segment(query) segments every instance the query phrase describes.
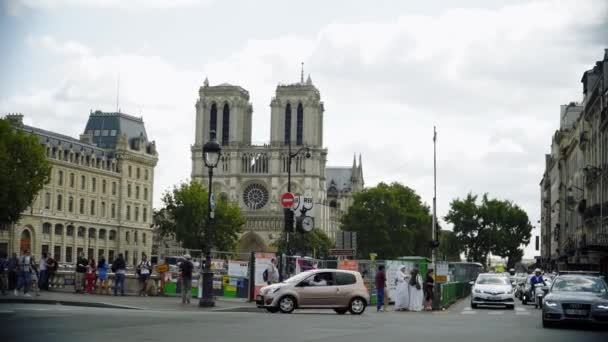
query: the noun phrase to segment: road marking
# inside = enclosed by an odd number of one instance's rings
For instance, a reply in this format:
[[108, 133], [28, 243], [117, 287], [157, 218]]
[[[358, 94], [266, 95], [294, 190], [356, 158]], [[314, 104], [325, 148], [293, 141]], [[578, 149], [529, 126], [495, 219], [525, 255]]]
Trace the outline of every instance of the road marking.
[[526, 315], [528, 316], [532, 314], [531, 313], [526, 311], [522, 311], [524, 312], [516, 312], [515, 314], [519, 316]]
[[488, 314], [491, 315], [500, 315], [504, 314], [504, 311], [489, 311]]
[[519, 312], [523, 312], [527, 311], [526, 308], [524, 308], [516, 307], [515, 310]]
[[460, 313], [462, 314], [477, 314], [477, 311], [464, 311], [462, 312]]
[[469, 311], [473, 309], [470, 307], [466, 307], [465, 306], [464, 311]]

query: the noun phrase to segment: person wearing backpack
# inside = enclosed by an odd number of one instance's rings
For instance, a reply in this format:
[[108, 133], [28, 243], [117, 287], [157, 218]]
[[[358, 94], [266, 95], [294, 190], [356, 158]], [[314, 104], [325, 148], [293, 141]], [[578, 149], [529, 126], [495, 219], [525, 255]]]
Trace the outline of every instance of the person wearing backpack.
[[124, 296], [125, 288], [126, 263], [122, 253], [120, 253], [117, 258], [113, 263], [111, 268], [115, 278], [114, 283], [115, 284], [114, 289], [114, 296], [117, 296], [119, 286], [121, 290], [121, 295]]
[[277, 262], [275, 258], [272, 258], [270, 263], [265, 270], [263, 274], [263, 280], [269, 285], [274, 284], [272, 283], [277, 283], [279, 279], [279, 273], [278, 269], [276, 265]]
[[77, 263], [75, 277], [75, 282], [74, 284], [76, 293], [84, 293], [85, 274], [87, 269], [87, 265], [89, 264], [88, 259], [84, 258], [84, 254], [82, 251], [78, 254]]
[[182, 286], [181, 290], [182, 294], [182, 304], [190, 303], [191, 298], [192, 276], [194, 266], [190, 259], [192, 257], [188, 254], [184, 255], [185, 260], [180, 263], [179, 267], [181, 271], [181, 276]]
[[147, 255], [144, 254], [140, 263], [137, 268], [137, 272], [141, 288], [139, 292], [139, 296], [147, 296], [147, 285], [149, 277], [151, 273], [152, 267], [151, 263], [147, 259]]
[[49, 291], [49, 284], [51, 280], [52, 280], [54, 275], [57, 271], [58, 267], [57, 258], [58, 257], [56, 254], [54, 258], [49, 255], [46, 262], [47, 266], [47, 272], [46, 281], [43, 288], [44, 290]]

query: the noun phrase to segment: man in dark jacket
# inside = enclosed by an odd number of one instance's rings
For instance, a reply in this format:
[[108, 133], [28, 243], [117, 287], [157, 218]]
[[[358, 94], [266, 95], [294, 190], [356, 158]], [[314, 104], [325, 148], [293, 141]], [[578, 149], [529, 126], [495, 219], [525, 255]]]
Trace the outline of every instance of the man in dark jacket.
[[84, 253], [81, 251], [78, 256], [77, 261], [75, 277], [75, 282], [74, 284], [76, 293], [84, 293], [84, 285], [86, 269], [88, 264], [88, 260], [84, 257]]
[[124, 297], [125, 289], [126, 263], [122, 253], [120, 253], [117, 258], [113, 263], [111, 268], [114, 273], [114, 295], [117, 296], [118, 294], [118, 289], [120, 286], [121, 294]]
[[8, 286], [7, 276], [8, 274], [8, 259], [6, 253], [2, 253], [2, 255], [0, 255], [0, 290], [3, 296], [7, 294]]
[[180, 263], [179, 267], [181, 271], [181, 275], [182, 287], [181, 289], [182, 293], [182, 304], [190, 303], [191, 297], [192, 276], [193, 270], [193, 265], [191, 261], [190, 262], [191, 257], [188, 253], [184, 257], [185, 260]]
[[18, 272], [19, 260], [15, 251], [12, 255], [12, 257], [8, 259], [8, 263], [7, 267], [8, 271], [8, 276], [9, 290], [16, 290], [18, 283]]

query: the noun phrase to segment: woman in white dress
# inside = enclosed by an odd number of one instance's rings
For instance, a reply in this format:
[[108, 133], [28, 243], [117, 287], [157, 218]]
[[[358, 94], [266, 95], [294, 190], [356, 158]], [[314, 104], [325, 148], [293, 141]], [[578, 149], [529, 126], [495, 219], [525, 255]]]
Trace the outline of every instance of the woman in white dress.
[[409, 310], [412, 311], [418, 312], [423, 310], [423, 302], [424, 298], [423, 285], [423, 281], [418, 269], [416, 267], [411, 273], [411, 278], [409, 282]]
[[409, 287], [408, 283], [410, 276], [405, 272], [406, 268], [405, 266], [401, 266], [399, 271], [397, 272], [395, 281], [396, 281], [395, 305], [394, 307], [395, 311], [403, 311], [408, 309], [409, 303]]

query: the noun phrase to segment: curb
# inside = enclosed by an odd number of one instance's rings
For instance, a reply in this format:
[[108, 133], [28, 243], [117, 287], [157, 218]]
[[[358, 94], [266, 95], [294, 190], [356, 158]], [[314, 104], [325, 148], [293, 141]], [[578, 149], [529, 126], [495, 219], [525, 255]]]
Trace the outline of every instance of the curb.
[[33, 304], [56, 305], [73, 306], [84, 307], [107, 308], [120, 309], [139, 310], [143, 310], [142, 308], [129, 306], [119, 305], [107, 303], [95, 302], [84, 302], [72, 301], [60, 300], [38, 299], [12, 298], [0, 298], [0, 304], [5, 304], [9, 303], [16, 304]]

